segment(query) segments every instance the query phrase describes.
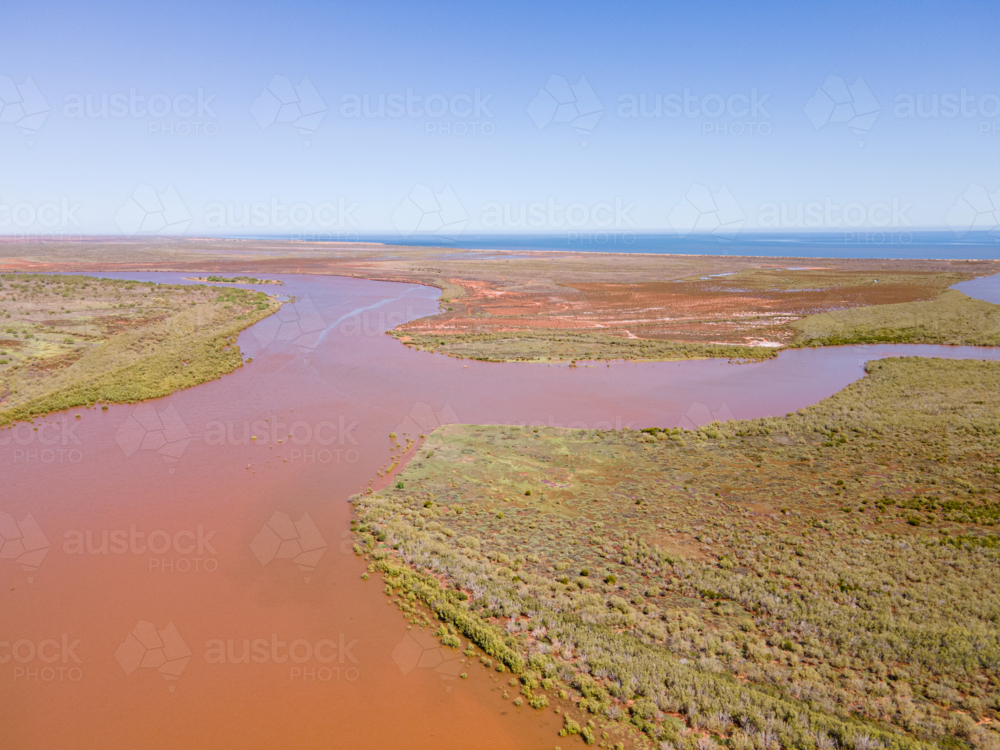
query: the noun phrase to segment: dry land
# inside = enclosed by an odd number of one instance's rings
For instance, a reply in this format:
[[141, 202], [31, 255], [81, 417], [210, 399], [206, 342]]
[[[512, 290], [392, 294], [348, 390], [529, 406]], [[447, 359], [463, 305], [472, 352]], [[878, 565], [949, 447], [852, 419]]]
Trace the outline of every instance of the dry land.
[[799, 332], [792, 345], [805, 346], [879, 343], [900, 343], [994, 346], [1000, 345], [1000, 306], [971, 298], [956, 290], [949, 290], [932, 300], [865, 307], [815, 314], [792, 323], [790, 327]]
[[128, 403], [162, 396], [216, 378], [241, 366], [243, 361], [235, 336], [242, 330], [277, 310], [281, 304], [262, 292], [204, 286], [167, 285], [76, 276], [10, 273], [0, 275], [0, 425], [71, 407], [101, 403]]
[[[834, 343], [854, 336], [874, 340], [944, 340], [936, 316], [947, 306], [904, 308], [909, 303], [934, 302], [955, 282], [1000, 272], [1000, 261], [763, 258], [569, 252], [473, 251], [450, 248], [415, 248], [368, 244], [234, 240], [173, 240], [143, 243], [112, 241], [44, 245], [0, 244], [7, 267], [142, 270], [154, 269], [217, 274], [224, 278], [273, 273], [317, 273], [426, 284], [442, 289], [440, 313], [402, 325], [392, 334], [408, 345], [454, 356], [500, 361], [571, 361], [583, 359], [667, 359], [714, 356], [743, 360], [767, 358], [780, 347]], [[899, 324], [884, 317], [863, 321], [862, 330], [844, 333], [856, 320], [842, 321], [837, 329], [822, 315], [862, 308], [887, 308], [887, 314], [908, 316]], [[964, 327], [965, 318], [947, 341], [972, 344], [985, 338]]]
[[429, 435], [388, 489], [357, 497], [357, 549], [384, 575], [386, 591], [415, 623], [426, 622], [428, 611], [442, 621], [436, 635], [518, 678], [522, 704], [565, 713], [565, 732], [598, 743], [632, 726], [631, 743], [684, 748], [836, 748], [1000, 748], [996, 724], [1000, 716], [1000, 535], [1000, 363], [909, 358], [870, 362], [866, 377], [824, 401], [786, 417], [709, 425], [698, 430], [592, 431], [447, 425]]

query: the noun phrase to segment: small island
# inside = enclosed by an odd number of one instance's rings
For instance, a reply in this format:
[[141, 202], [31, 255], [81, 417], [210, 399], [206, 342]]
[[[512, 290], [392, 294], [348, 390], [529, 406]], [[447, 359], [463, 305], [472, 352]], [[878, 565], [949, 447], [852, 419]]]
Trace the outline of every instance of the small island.
[[246, 276], [223, 277], [223, 276], [212, 275], [203, 277], [186, 277], [185, 280], [196, 281], [202, 283], [244, 284], [284, 286], [284, 282], [276, 279], [259, 279], [254, 277]]

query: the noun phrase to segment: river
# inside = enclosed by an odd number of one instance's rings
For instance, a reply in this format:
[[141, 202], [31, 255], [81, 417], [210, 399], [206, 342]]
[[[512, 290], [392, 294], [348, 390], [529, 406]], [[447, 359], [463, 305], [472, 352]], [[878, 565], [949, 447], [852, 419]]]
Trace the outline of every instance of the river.
[[[123, 750], [162, 748], [552, 748], [562, 721], [553, 712], [516, 708], [499, 697], [509, 675], [490, 675], [412, 631], [373, 578], [364, 582], [365, 563], [351, 552], [349, 498], [393, 460], [389, 432], [416, 434], [447, 422], [526, 424], [608, 429], [701, 424], [712, 419], [781, 415], [816, 402], [862, 376], [866, 359], [902, 355], [1000, 359], [997, 349], [898, 345], [789, 350], [766, 362], [734, 366], [717, 360], [563, 366], [474, 362], [410, 350], [384, 332], [405, 321], [437, 312], [437, 289], [338, 277], [279, 275], [285, 287], [259, 287], [297, 300], [240, 335], [239, 343], [250, 364], [215, 381], [145, 404], [71, 410], [0, 432], [0, 534], [7, 538], [0, 553], [0, 692], [8, 719], [0, 725], [0, 747]], [[958, 286], [967, 293], [998, 302], [996, 277]], [[182, 273], [108, 274], [103, 276], [181, 284]]]

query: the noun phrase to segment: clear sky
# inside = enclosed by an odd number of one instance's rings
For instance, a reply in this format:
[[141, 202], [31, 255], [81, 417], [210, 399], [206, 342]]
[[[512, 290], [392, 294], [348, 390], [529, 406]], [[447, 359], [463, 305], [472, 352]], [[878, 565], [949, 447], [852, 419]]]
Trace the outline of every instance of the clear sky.
[[986, 2], [734, 3], [422, 3], [262, 2], [78, 3], [42, 1], [6, 4], [0, 32], [0, 233], [360, 236], [578, 230], [679, 232], [868, 228], [994, 228], [1000, 206], [1000, 5]]

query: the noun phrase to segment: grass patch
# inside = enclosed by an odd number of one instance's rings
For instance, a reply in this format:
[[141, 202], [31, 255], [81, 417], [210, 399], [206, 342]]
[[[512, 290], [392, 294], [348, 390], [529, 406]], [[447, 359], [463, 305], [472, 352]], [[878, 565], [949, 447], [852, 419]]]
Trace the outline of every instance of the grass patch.
[[1000, 535], [1000, 364], [906, 358], [869, 363], [867, 377], [822, 402], [787, 417], [708, 425], [698, 430], [595, 431], [450, 425], [433, 432], [399, 477], [405, 486], [356, 497], [358, 552], [369, 556], [395, 586], [419, 599], [511, 670], [568, 691], [576, 707], [572, 722], [627, 722], [657, 741], [692, 748], [706, 733], [734, 748], [997, 747], [1000, 700]]
[[483, 361], [560, 362], [628, 360], [633, 361], [665, 361], [685, 359], [723, 358], [739, 362], [765, 360], [777, 355], [777, 348], [719, 344], [708, 344], [641, 339], [631, 339], [602, 334], [568, 332], [553, 330], [536, 330], [493, 333], [475, 333], [421, 334], [403, 330], [390, 331], [391, 335], [411, 347], [456, 357]]
[[202, 277], [191, 277], [187, 280], [203, 282], [233, 284], [239, 283], [244, 284], [267, 285], [273, 285], [284, 286], [284, 281], [273, 279], [259, 279], [255, 277], [243, 276], [226, 277], [214, 275]]
[[235, 339], [240, 331], [278, 310], [281, 304], [261, 292], [200, 286], [170, 285], [74, 276], [7, 274], [0, 278], [0, 425], [26, 420], [52, 411], [98, 403], [126, 403], [155, 398], [217, 378], [242, 366], [242, 356]]
[[811, 315], [789, 325], [799, 332], [792, 346], [821, 346], [854, 344], [898, 343], [1000, 346], [1000, 306], [971, 298], [956, 290], [949, 290], [932, 300], [854, 308]]

